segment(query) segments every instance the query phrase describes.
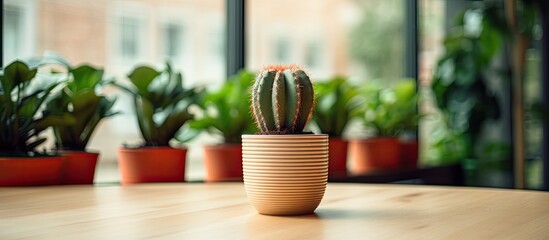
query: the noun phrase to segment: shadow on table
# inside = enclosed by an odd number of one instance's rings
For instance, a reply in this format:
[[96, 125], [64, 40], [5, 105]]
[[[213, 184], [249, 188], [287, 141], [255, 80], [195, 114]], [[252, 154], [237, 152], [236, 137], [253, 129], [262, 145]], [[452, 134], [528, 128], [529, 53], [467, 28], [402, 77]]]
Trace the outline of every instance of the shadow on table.
[[386, 210], [357, 210], [330, 208], [318, 208], [313, 214], [294, 216], [276, 216], [260, 215], [259, 213], [257, 219], [265, 217], [267, 218], [290, 219], [308, 219], [312, 220], [319, 219], [317, 220], [328, 219], [366, 219], [395, 218], [407, 216], [411, 216], [409, 212]]

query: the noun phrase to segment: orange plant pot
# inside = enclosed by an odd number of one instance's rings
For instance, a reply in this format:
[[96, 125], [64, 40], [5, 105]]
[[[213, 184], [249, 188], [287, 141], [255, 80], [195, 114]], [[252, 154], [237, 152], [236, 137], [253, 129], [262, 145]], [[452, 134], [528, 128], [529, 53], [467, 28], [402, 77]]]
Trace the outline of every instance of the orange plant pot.
[[75, 184], [93, 184], [98, 157], [100, 153], [94, 153], [79, 151], [61, 151], [59, 152], [65, 159], [65, 166], [63, 171], [62, 184], [66, 184], [70, 185]]
[[329, 138], [329, 177], [345, 177], [347, 174], [347, 168], [348, 146], [348, 141], [340, 138]]
[[0, 186], [4, 187], [7, 186], [30, 186], [51, 185], [60, 184], [64, 161], [64, 157], [16, 157], [12, 158], [8, 157], [0, 157]]
[[401, 145], [401, 165], [406, 168], [417, 168], [418, 160], [418, 156], [419, 152], [418, 147], [418, 142], [419, 141], [416, 140], [412, 141], [404, 141], [400, 143]]
[[121, 147], [118, 152], [119, 160], [119, 167], [122, 184], [142, 183], [161, 182], [185, 182], [185, 166], [187, 149], [177, 149], [169, 147], [148, 147], [131, 149]]
[[352, 140], [350, 143], [350, 151], [352, 164], [353, 166], [351, 172], [354, 174], [361, 174], [376, 170], [381, 170], [398, 169], [400, 165], [400, 144], [398, 138], [390, 138], [377, 138], [357, 140]]
[[232, 181], [242, 181], [243, 176], [242, 169], [242, 149], [241, 144], [224, 144], [222, 145], [208, 146], [204, 147], [204, 155], [206, 175], [206, 182]]

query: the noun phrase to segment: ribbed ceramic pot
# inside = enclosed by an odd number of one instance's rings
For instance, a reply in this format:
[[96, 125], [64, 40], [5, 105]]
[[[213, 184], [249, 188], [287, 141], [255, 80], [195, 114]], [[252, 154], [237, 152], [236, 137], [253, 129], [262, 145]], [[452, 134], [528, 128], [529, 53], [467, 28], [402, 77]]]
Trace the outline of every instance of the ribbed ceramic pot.
[[298, 135], [242, 135], [243, 173], [244, 183], [248, 199], [260, 214], [273, 215], [301, 215], [313, 213], [322, 200], [326, 188], [328, 173], [328, 135], [300, 134]]

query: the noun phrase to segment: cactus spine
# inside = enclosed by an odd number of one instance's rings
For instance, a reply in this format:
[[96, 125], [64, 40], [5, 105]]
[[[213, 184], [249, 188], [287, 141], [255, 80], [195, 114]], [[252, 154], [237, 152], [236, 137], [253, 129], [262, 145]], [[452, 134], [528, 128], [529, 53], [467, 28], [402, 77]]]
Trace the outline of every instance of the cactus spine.
[[293, 65], [273, 65], [267, 67], [258, 75], [251, 94], [252, 110], [258, 129], [264, 134], [290, 134], [301, 133], [311, 117], [314, 107], [314, 93], [312, 84], [308, 75], [300, 67]]

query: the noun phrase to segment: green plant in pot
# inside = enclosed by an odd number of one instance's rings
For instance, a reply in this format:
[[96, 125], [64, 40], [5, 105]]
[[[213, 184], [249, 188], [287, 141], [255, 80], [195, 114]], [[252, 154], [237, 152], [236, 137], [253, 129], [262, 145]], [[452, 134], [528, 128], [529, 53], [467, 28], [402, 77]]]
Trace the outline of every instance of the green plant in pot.
[[255, 133], [256, 129], [250, 114], [249, 104], [249, 100], [241, 96], [246, 96], [254, 81], [254, 74], [246, 71], [242, 71], [230, 78], [219, 90], [207, 93], [198, 104], [202, 111], [202, 116], [190, 122], [189, 126], [193, 129], [201, 131], [205, 131], [212, 134], [222, 136], [223, 140], [223, 144], [204, 147], [204, 160], [206, 171], [206, 182], [242, 180], [242, 134]]
[[20, 61], [11, 62], [1, 73], [0, 78], [1, 82], [0, 93], [0, 186], [50, 185], [60, 183], [63, 163], [64, 159], [59, 156], [48, 155], [37, 151], [37, 147], [45, 142], [46, 138], [41, 135], [48, 127], [73, 122], [70, 117], [55, 115], [48, 111], [41, 111], [47, 99], [60, 83], [55, 82], [42, 86], [36, 82], [37, 68], [32, 68]]
[[401, 117], [401, 122], [399, 126], [400, 148], [400, 166], [406, 168], [416, 168], [418, 163], [419, 151], [419, 146], [417, 136], [419, 120], [425, 115], [419, 113], [418, 105], [420, 96], [419, 95], [417, 85], [415, 80], [411, 79], [409, 80], [404, 80], [397, 83], [394, 88], [396, 104], [396, 112], [398, 112]]
[[335, 77], [325, 82], [318, 82], [314, 84], [316, 95], [316, 102], [315, 109], [313, 113], [313, 122], [320, 131], [329, 135], [329, 177], [347, 176], [347, 159], [348, 141], [342, 138], [344, 131], [351, 120], [360, 115], [359, 107], [361, 102], [358, 99], [359, 92], [357, 87], [348, 82], [347, 78], [343, 77]]
[[320, 134], [304, 133], [303, 130], [310, 119], [315, 105], [313, 86], [306, 72], [296, 65], [273, 65], [267, 67], [258, 74], [251, 93], [251, 102], [253, 115], [260, 133], [254, 135], [248, 134], [242, 135], [243, 141], [243, 170], [245, 186], [248, 198], [259, 213], [270, 215], [291, 215], [310, 214], [316, 209], [324, 194], [328, 172], [328, 135]]
[[99, 153], [86, 151], [86, 147], [97, 126], [102, 119], [115, 115], [116, 113], [111, 110], [116, 100], [97, 94], [97, 89], [107, 82], [103, 76], [104, 70], [95, 68], [89, 65], [81, 65], [75, 68], [67, 65], [68, 70], [67, 75], [67, 83], [62, 90], [52, 96], [47, 105], [47, 110], [53, 113], [68, 115], [75, 119], [75, 123], [53, 127], [55, 138], [56, 146], [60, 154], [65, 156], [66, 160], [63, 178], [63, 184], [93, 184], [94, 175]]
[[125, 86], [117, 83], [116, 86], [132, 95], [139, 128], [144, 139], [144, 145], [136, 147], [130, 147], [124, 146], [119, 149], [119, 164], [122, 184], [145, 182], [182, 182], [185, 178], [185, 163], [187, 150], [183, 148], [171, 148], [170, 142], [178, 133], [181, 127], [194, 117], [188, 110], [189, 106], [197, 102], [201, 91], [196, 88], [184, 88], [182, 76], [180, 72], [174, 72], [168, 63], [163, 71], [158, 71], [148, 66], [138, 66], [128, 75], [131, 85]]
[[415, 91], [415, 82], [411, 80], [405, 80], [390, 88], [381, 88], [373, 86], [367, 86], [362, 91], [362, 97], [364, 102], [362, 111], [363, 115], [362, 122], [369, 129], [373, 130], [374, 136], [367, 139], [356, 139], [352, 141], [350, 146], [353, 164], [352, 173], [359, 174], [375, 170], [395, 169], [401, 167], [400, 161], [401, 157], [401, 144], [399, 138], [402, 134], [406, 133], [405, 129], [412, 129], [412, 125], [417, 124], [417, 97]]

